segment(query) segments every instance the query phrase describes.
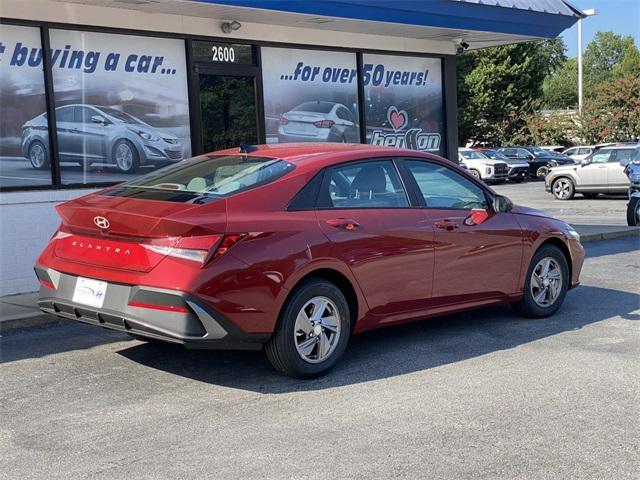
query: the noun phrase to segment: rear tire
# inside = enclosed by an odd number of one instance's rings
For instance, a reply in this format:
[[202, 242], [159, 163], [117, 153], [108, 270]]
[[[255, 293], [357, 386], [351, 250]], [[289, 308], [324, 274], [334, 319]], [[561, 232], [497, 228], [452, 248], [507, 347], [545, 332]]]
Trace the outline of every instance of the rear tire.
[[628, 226], [640, 226], [640, 197], [631, 197], [627, 206], [627, 210], [626, 214]]
[[563, 303], [570, 281], [568, 263], [562, 251], [554, 245], [544, 245], [534, 254], [527, 272], [524, 288], [523, 297], [520, 302], [516, 302], [511, 305], [523, 316], [531, 318], [540, 318], [547, 317], [555, 313]]
[[286, 303], [281, 313], [274, 333], [265, 347], [266, 356], [275, 369], [293, 378], [313, 378], [323, 375], [332, 368], [344, 352], [349, 338], [351, 321], [349, 308], [345, 296], [333, 283], [320, 279], [311, 279], [298, 286]]

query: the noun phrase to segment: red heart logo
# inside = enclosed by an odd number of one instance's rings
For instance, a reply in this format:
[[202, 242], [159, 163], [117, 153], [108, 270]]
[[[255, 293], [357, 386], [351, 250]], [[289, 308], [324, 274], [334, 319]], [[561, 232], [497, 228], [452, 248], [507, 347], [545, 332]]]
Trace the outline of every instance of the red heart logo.
[[407, 125], [408, 121], [408, 116], [405, 110], [398, 111], [395, 106], [391, 106], [388, 110], [388, 120], [396, 132], [397, 131], [403, 129]]

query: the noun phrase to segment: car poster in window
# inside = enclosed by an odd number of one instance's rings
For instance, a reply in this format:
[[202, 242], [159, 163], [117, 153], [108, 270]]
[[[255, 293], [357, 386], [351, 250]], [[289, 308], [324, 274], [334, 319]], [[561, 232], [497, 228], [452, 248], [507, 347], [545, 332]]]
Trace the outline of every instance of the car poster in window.
[[190, 126], [185, 51], [183, 40], [64, 30], [50, 30], [50, 38], [59, 150], [63, 183], [84, 183], [129, 180], [132, 175], [177, 162], [190, 155]]
[[47, 122], [46, 118], [40, 118], [36, 125], [31, 121], [46, 110], [44, 79], [42, 64], [40, 32], [39, 28], [7, 25], [0, 25], [0, 187], [35, 186], [51, 185], [51, 175], [48, 142], [46, 136]]
[[365, 95], [364, 99], [367, 142], [374, 145], [380, 145], [424, 151], [444, 155], [444, 120], [441, 59], [432, 58], [364, 54], [363, 59], [363, 79]]
[[318, 51], [301, 49], [262, 48], [262, 58], [266, 135], [268, 143], [289, 142], [333, 142], [360, 143], [359, 131], [356, 56], [352, 53]]

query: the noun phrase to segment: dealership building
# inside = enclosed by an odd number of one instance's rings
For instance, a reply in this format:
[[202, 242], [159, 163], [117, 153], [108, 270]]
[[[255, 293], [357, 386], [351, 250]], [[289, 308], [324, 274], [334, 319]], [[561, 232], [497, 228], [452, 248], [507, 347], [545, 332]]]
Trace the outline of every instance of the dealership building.
[[518, 42], [553, 38], [577, 21], [582, 14], [565, 0], [437, 0], [429, 1], [329, 0], [325, 1], [193, 0], [0, 0], [0, 296], [37, 290], [32, 268], [37, 256], [59, 223], [54, 205], [194, 155], [242, 144], [306, 141], [368, 143], [428, 151], [453, 159], [457, 158], [456, 55], [464, 51]]

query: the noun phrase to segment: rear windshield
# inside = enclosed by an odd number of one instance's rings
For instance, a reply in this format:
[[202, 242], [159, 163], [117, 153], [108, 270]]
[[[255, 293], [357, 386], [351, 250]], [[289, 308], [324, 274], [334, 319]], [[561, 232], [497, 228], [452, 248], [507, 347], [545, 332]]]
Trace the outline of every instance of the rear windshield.
[[328, 102], [307, 102], [297, 106], [292, 110], [296, 111], [300, 111], [320, 113], [329, 113], [335, 104]]
[[106, 191], [106, 195], [124, 196], [149, 199], [183, 202], [198, 200], [194, 203], [205, 203], [213, 199], [225, 197], [269, 183], [295, 169], [293, 164], [279, 159], [238, 155], [208, 155], [183, 161], [179, 163], [156, 171], [118, 186], [114, 189]]

